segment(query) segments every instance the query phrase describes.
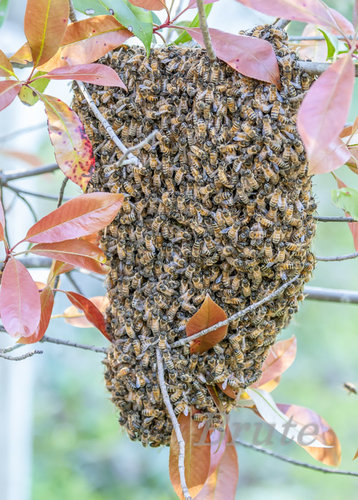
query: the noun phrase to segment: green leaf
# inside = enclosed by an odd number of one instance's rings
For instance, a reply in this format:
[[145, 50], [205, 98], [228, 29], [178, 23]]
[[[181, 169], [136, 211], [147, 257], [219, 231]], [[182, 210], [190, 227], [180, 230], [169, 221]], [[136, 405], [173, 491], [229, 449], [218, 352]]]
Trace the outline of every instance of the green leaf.
[[[25, 104], [29, 106], [32, 106], [38, 102], [39, 96], [36, 91], [43, 93], [50, 81], [49, 79], [45, 78], [41, 78], [32, 82], [30, 86], [22, 86], [19, 95], [20, 100]], [[39, 71], [34, 74], [34, 78], [46, 74], [46, 72]]]
[[74, 5], [76, 9], [88, 15], [92, 15], [113, 14], [118, 21], [142, 41], [147, 51], [147, 55], [149, 55], [153, 34], [153, 19], [152, 12], [132, 5], [128, 0], [74, 0]]
[[9, 0], [0, 0], [0, 27], [1, 27], [6, 17], [7, 12], [9, 3]]
[[338, 49], [338, 38], [335, 36], [327, 33], [323, 30], [319, 28], [316, 29], [321, 32], [323, 35], [325, 39], [327, 47], [327, 56], [326, 60], [333, 58], [336, 53]]
[[358, 190], [353, 188], [345, 187], [344, 188], [332, 190], [332, 200], [335, 205], [347, 212], [356, 220], [358, 217]]
[[[188, 42], [188, 41], [192, 40], [192, 37], [186, 32], [182, 32], [182, 33], [173, 43], [177, 45]], [[193, 20], [186, 26], [190, 27], [199, 27], [199, 15], [197, 14]], [[213, 4], [205, 4], [204, 7], [206, 18], [208, 17], [210, 13], [213, 6]], [[181, 22], [178, 24], [182, 25], [185, 23]]]

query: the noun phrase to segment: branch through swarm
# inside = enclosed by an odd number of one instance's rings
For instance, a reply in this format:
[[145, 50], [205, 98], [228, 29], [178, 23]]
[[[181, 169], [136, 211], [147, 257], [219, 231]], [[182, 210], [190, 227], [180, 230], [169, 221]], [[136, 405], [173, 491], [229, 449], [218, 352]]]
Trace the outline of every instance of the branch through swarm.
[[[305, 61], [299, 60], [297, 63], [300, 69], [310, 75], [319, 75], [321, 74], [331, 66], [331, 64], [329, 63], [313, 62], [309, 61]], [[358, 66], [356, 63], [355, 68], [355, 77], [358, 77]]]
[[208, 26], [204, 7], [203, 0], [196, 0], [198, 9], [199, 21], [200, 27], [203, 37], [203, 39], [209, 59], [212, 62], [216, 60], [216, 55], [212, 43]]

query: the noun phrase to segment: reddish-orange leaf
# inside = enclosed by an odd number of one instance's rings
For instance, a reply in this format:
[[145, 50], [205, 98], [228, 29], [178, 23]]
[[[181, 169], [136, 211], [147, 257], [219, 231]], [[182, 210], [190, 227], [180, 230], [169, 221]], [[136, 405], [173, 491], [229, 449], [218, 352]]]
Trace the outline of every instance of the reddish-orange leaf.
[[81, 195], [65, 203], [60, 207], [41, 219], [28, 230], [25, 240], [36, 243], [49, 243], [62, 241], [81, 237], [102, 229], [112, 222], [118, 213], [124, 198], [122, 194], [97, 192], [88, 194]]
[[33, 334], [39, 324], [41, 312], [40, 297], [37, 287], [30, 274], [22, 263], [15, 259], [11, 258], [5, 266], [2, 277], [0, 295], [0, 314], [4, 328], [12, 337], [27, 337]]
[[[186, 326], [186, 332], [188, 337], [189, 337], [211, 326], [228, 318], [224, 310], [213, 301], [207, 293], [205, 300], [198, 311], [191, 317]], [[228, 327], [225, 325], [195, 340], [191, 343], [190, 352], [193, 353], [201, 353], [206, 351], [222, 340], [226, 335]]]
[[34, 167], [41, 166], [43, 163], [39, 156], [29, 153], [21, 151], [8, 150], [4, 149], [0, 149], [0, 154], [6, 156], [14, 158], [29, 164]]
[[315, 81], [305, 97], [298, 112], [297, 121], [297, 127], [305, 146], [309, 161], [311, 174], [326, 172], [341, 166], [341, 155], [336, 155], [336, 161], [332, 160], [329, 164], [323, 163], [326, 159], [321, 156], [325, 149], [331, 149], [328, 159], [341, 143], [337, 142], [340, 134], [346, 121], [350, 105], [354, 83], [354, 65], [350, 55], [346, 55], [335, 62]]
[[61, 43], [67, 26], [69, 14], [69, 4], [68, 0], [27, 0], [27, 4], [25, 16], [24, 27], [25, 34], [31, 49], [33, 61], [35, 67], [49, 60], [57, 51]]
[[286, 340], [279, 341], [271, 347], [268, 355], [263, 364], [261, 378], [251, 386], [251, 388], [260, 387], [272, 380], [282, 375], [291, 365], [295, 359], [297, 348], [297, 342], [295, 336], [294, 336]]
[[103, 265], [106, 259], [102, 250], [91, 243], [82, 239], [72, 239], [53, 243], [41, 243], [32, 247], [30, 251], [35, 254], [62, 261], [74, 266], [80, 267], [90, 271], [102, 274], [107, 274], [108, 269]]
[[165, 0], [129, 0], [131, 4], [132, 4], [138, 7], [143, 8], [147, 10], [158, 11], [164, 9], [166, 6]]
[[18, 342], [24, 344], [28, 344], [35, 343], [42, 339], [48, 327], [50, 321], [54, 303], [54, 296], [52, 290], [50, 286], [45, 286], [40, 293], [41, 313], [40, 322], [34, 334], [28, 337], [21, 337]]
[[113, 16], [107, 15], [102, 15], [86, 19], [70, 24], [67, 28], [61, 46], [57, 52], [52, 58], [39, 68], [42, 71], [49, 71], [55, 68], [70, 65], [87, 64], [97, 60], [108, 52], [116, 48], [123, 43], [129, 38], [133, 36], [133, 33], [123, 27]]
[[83, 239], [97, 246], [99, 246], [101, 237], [100, 232], [96, 232], [91, 234], [83, 236], [81, 239]]
[[32, 55], [30, 47], [28, 43], [25, 43], [21, 48], [10, 57], [10, 62], [14, 63], [12, 64], [17, 64], [21, 66], [26, 66], [31, 63], [32, 63]]
[[[190, 495], [195, 498], [204, 485], [209, 473], [210, 463], [210, 452], [209, 437], [207, 434], [207, 429], [198, 427], [198, 423], [191, 418], [191, 415], [185, 416], [182, 412], [178, 419], [185, 444], [185, 476]], [[173, 429], [171, 440], [170, 448], [169, 467], [170, 479], [176, 493], [180, 499], [184, 498], [181, 489], [178, 466], [179, 446], [174, 430]]]
[[11, 63], [4, 53], [4, 52], [0, 50], [0, 76], [3, 77], [9, 77], [14, 75], [14, 72]]
[[353, 458], [353, 460], [356, 460], [358, 457], [358, 448]]
[[[94, 326], [86, 318], [83, 312], [80, 312], [78, 308], [74, 306], [69, 306], [64, 312], [65, 321], [73, 326], [80, 328], [86, 328]], [[104, 296], [96, 296], [89, 299], [99, 310], [104, 315], [108, 306], [109, 302], [108, 298]]]
[[63, 102], [59, 99], [51, 96], [43, 95], [42, 99], [45, 105], [46, 111], [48, 118], [48, 126], [50, 139], [54, 147], [56, 160], [59, 166], [65, 175], [85, 190], [93, 172], [95, 162], [91, 143], [85, 132], [83, 125], [76, 113]]
[[127, 88], [117, 74], [111, 67], [101, 64], [96, 64], [84, 64], [57, 68], [44, 75], [45, 78], [56, 80], [67, 80], [65, 79], [78, 80], [103, 86], [117, 86], [127, 90]]
[[[216, 56], [225, 62], [237, 71], [249, 77], [275, 84], [280, 88], [280, 78], [279, 69], [276, 57], [271, 44], [265, 40], [241, 35], [236, 35], [228, 33], [215, 29], [209, 29], [212, 43]], [[185, 28], [192, 38], [204, 48], [205, 46], [202, 33], [200, 28]]]
[[[354, 246], [357, 251], [358, 251], [358, 222], [350, 222], [352, 223], [348, 223], [348, 225], [353, 237]], [[336, 176], [335, 177], [336, 181], [339, 189], [347, 187], [347, 185]], [[346, 217], [350, 217], [350, 213], [345, 213]]]
[[93, 302], [80, 294], [73, 292], [64, 291], [60, 290], [65, 293], [73, 305], [84, 312], [86, 319], [92, 324], [110, 341], [112, 340], [106, 329], [106, 323], [103, 315]]
[[0, 111], [8, 106], [15, 98], [19, 94], [22, 85], [16, 81], [12, 80], [6, 80], [0, 82]]
[[[301, 447], [317, 460], [327, 465], [331, 465], [338, 466], [341, 460], [341, 447], [338, 438], [333, 430], [326, 421], [311, 409], [295, 405], [277, 404], [280, 411], [303, 427], [307, 425], [307, 432], [306, 441], [310, 433], [315, 435], [315, 439], [332, 448], [330, 448], [303, 446]], [[302, 441], [304, 442], [305, 438], [303, 437]]]
[[5, 218], [4, 211], [1, 198], [0, 196], [0, 241], [3, 241], [5, 238], [4, 234], [5, 224]]

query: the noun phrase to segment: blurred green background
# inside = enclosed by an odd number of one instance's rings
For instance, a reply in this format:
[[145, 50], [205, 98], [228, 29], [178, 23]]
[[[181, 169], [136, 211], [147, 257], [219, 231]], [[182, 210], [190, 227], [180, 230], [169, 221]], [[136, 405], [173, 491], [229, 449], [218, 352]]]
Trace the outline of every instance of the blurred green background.
[[[123, 500], [167, 500], [176, 498], [169, 481], [168, 466], [168, 449], [144, 449], [140, 444], [132, 442], [119, 427], [115, 410], [104, 387], [101, 354], [45, 344], [44, 355], [36, 359], [33, 410], [33, 459], [32, 500]], [[296, 335], [298, 342], [298, 353], [294, 365], [285, 373], [279, 386], [273, 393], [276, 402], [293, 403], [311, 408], [324, 417], [337, 433], [342, 445], [342, 468], [358, 472], [358, 461], [351, 461], [358, 447], [358, 396], [346, 394], [342, 386], [345, 381], [358, 382], [358, 306], [317, 302], [306, 300], [287, 329], [280, 335], [281, 339]], [[297, 467], [237, 446], [240, 468], [240, 477], [237, 498], [266, 499], [314, 500], [320, 497], [330, 500], [340, 498], [357, 499], [358, 478], [324, 474]], [[358, 259], [343, 262], [318, 264], [310, 285], [357, 290], [358, 272]], [[319, 255], [337, 255], [353, 251], [352, 237], [346, 224], [319, 223], [313, 251]], [[64, 323], [61, 318], [52, 321], [48, 334], [55, 337], [68, 338], [78, 342], [105, 345], [99, 333], [93, 329], [76, 329]], [[332, 175], [314, 177], [314, 190], [320, 215], [343, 215], [331, 202], [330, 193], [336, 186]], [[282, 437], [276, 435], [272, 449], [287, 456], [313, 464], [320, 465], [293, 443], [283, 446], [280, 442]], [[86, 275], [78, 274], [78, 281], [87, 296], [103, 295], [102, 283]], [[57, 193], [62, 174], [56, 174], [57, 181], [53, 183], [53, 177], [38, 184], [43, 191]], [[337, 1], [327, 1], [351, 19], [353, 1]], [[341, 169], [337, 175], [352, 187], [358, 188], [357, 178], [347, 169]], [[220, 17], [223, 6], [238, 5], [231, 1], [214, 5], [210, 24], [217, 27], [215, 15]], [[46, 138], [40, 149], [44, 162], [52, 162], [51, 149]], [[236, 418], [243, 422], [258, 422], [247, 410], [239, 410]], [[63, 297], [57, 297], [56, 312], [62, 312], [68, 305]], [[350, 119], [356, 118], [358, 99], [357, 84]], [[44, 214], [55, 206], [50, 203], [41, 204], [40, 213]], [[299, 34], [303, 28], [297, 22], [289, 28], [292, 33]], [[68, 188], [66, 195], [77, 194], [76, 188]], [[64, 277], [63, 286], [69, 290], [71, 286]], [[248, 442], [251, 435], [243, 433], [242, 438]], [[237, 31], [242, 27], [238, 21]]]

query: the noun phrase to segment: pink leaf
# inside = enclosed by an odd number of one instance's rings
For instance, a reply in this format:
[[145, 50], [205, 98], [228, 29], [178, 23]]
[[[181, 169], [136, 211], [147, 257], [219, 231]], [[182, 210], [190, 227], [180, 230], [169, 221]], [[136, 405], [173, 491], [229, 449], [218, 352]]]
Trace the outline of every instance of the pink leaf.
[[57, 242], [80, 237], [99, 231], [112, 222], [118, 213], [124, 198], [122, 194], [96, 192], [79, 196], [65, 203], [60, 207], [41, 219], [29, 229], [25, 238], [28, 241], [36, 243], [48, 243]]
[[[337, 141], [340, 133], [346, 121], [350, 105], [354, 83], [354, 65], [350, 55], [346, 55], [335, 62], [315, 81], [305, 97], [298, 112], [297, 121], [297, 127], [302, 139], [304, 143], [310, 165], [311, 173], [316, 173], [321, 167], [323, 148], [329, 148], [331, 153], [337, 150], [338, 145]], [[332, 164], [336, 164], [344, 155], [337, 153], [336, 161]]]
[[15, 259], [11, 258], [7, 263], [4, 269], [1, 283], [0, 298], [0, 314], [4, 327], [9, 334], [14, 337], [27, 337], [31, 336], [39, 325], [41, 313], [40, 295], [38, 291], [37, 287], [30, 274], [22, 263]]
[[333, 34], [338, 35], [344, 34], [347, 36], [353, 36], [354, 34], [354, 28], [352, 23], [339, 12], [332, 8], [328, 8], [329, 13], [331, 14], [339, 29], [336, 29], [333, 23], [330, 29], [330, 30]]
[[[216, 56], [225, 62], [237, 71], [249, 77], [275, 84], [280, 88], [280, 78], [279, 69], [276, 57], [271, 45], [268, 41], [242, 35], [236, 35], [228, 33], [215, 29], [209, 29], [212, 43]], [[204, 49], [205, 46], [200, 28], [184, 28]]]
[[318, 150], [314, 157], [309, 163], [309, 174], [313, 175], [316, 174], [322, 174], [330, 172], [338, 168], [346, 163], [350, 159], [351, 155], [350, 151], [340, 138], [339, 138], [327, 144], [319, 150]]
[[0, 82], [0, 111], [8, 106], [15, 98], [19, 94], [22, 85], [16, 81], [12, 80], [6, 80]]
[[158, 11], [164, 9], [166, 6], [165, 0], [129, 0], [131, 4], [132, 4], [136, 6], [147, 10]]
[[50, 321], [54, 303], [54, 296], [52, 290], [50, 286], [45, 286], [40, 293], [41, 311], [41, 317], [39, 325], [36, 330], [34, 334], [28, 337], [24, 337], [20, 338], [18, 342], [24, 344], [28, 344], [35, 343], [42, 339], [48, 327]]
[[[358, 222], [351, 222], [353, 223], [348, 223], [348, 225], [353, 237], [354, 246], [357, 251], [358, 251]], [[347, 187], [347, 185], [336, 176], [335, 177], [336, 181], [339, 189]], [[345, 213], [346, 217], [350, 217], [350, 213]]]
[[[197, 8], [197, 1], [195, 0], [190, 0], [188, 5], [186, 9], [186, 10], [189, 9]], [[203, 0], [203, 4], [211, 4], [216, 2], [219, 0]]]
[[78, 80], [104, 86], [117, 86], [127, 90], [127, 88], [117, 74], [111, 67], [101, 64], [83, 64], [72, 66], [68, 66], [57, 68], [42, 76], [54, 80], [66, 80], [64, 79]]

